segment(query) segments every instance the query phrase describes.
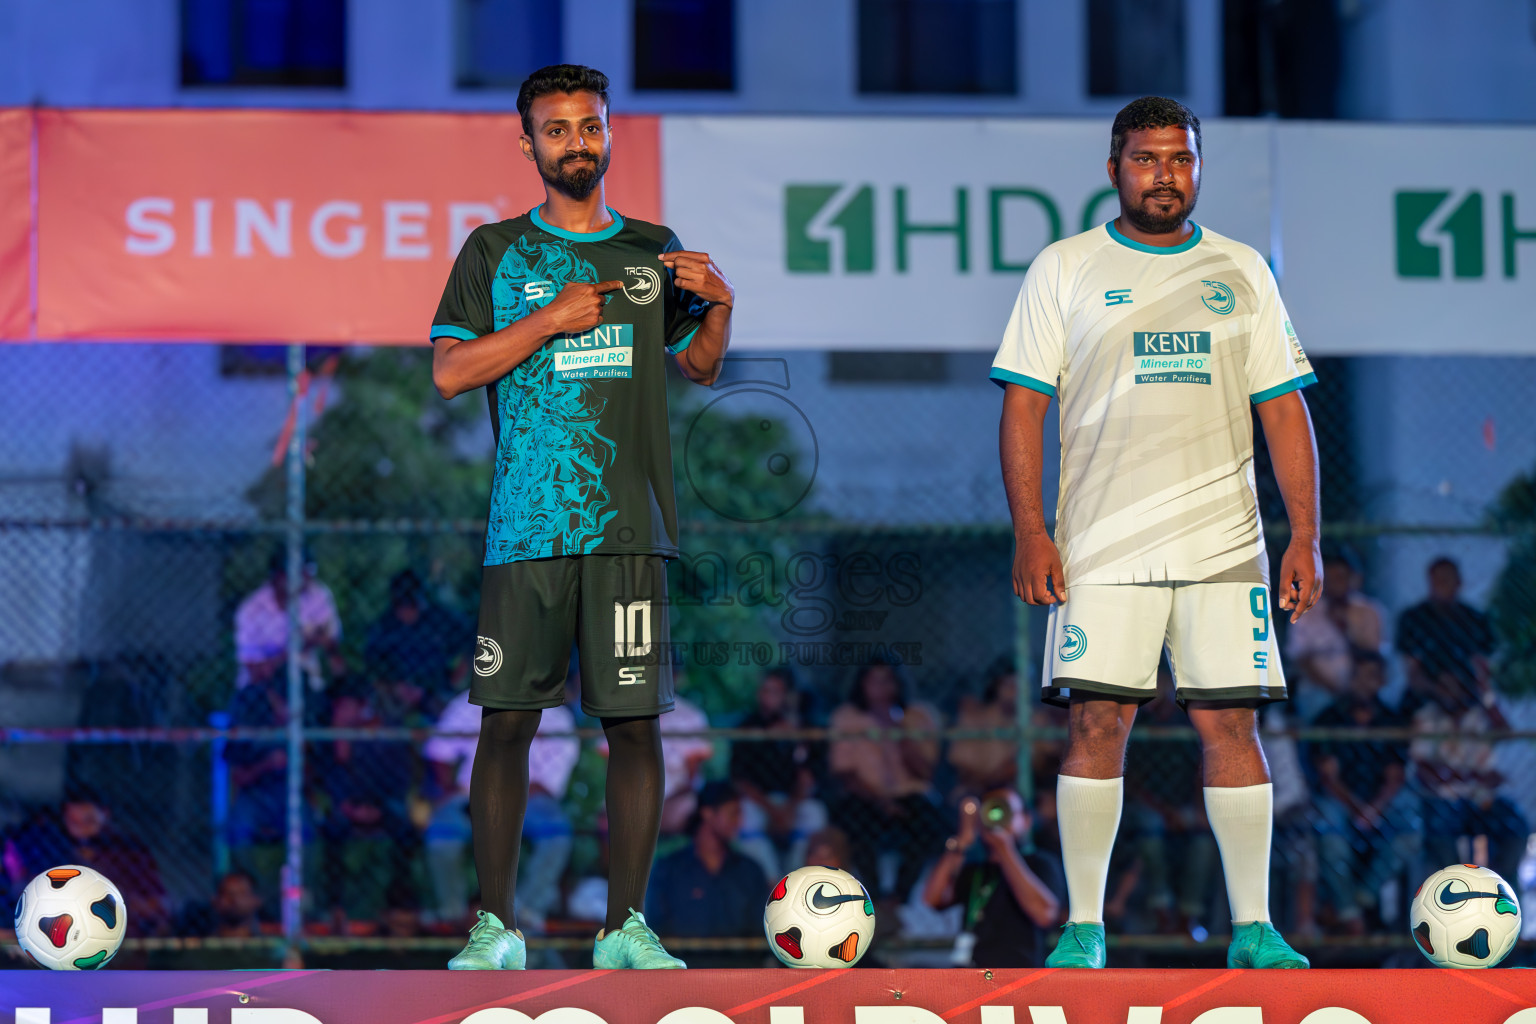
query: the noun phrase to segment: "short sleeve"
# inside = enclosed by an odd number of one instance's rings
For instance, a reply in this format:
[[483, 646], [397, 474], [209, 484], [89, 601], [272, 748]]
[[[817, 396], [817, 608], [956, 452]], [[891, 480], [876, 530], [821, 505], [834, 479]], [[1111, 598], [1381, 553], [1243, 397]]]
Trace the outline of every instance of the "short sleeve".
[[1026, 275], [988, 377], [1001, 387], [1016, 384], [1047, 395], [1055, 395], [1065, 359], [1065, 331], [1057, 289], [1061, 269], [1059, 256], [1047, 251], [1035, 259]]
[[489, 334], [494, 331], [491, 292], [491, 268], [484, 236], [480, 229], [476, 229], [465, 242], [456, 258], [431, 326], [429, 336], [432, 341], [445, 337], [468, 341]]
[[[668, 285], [665, 303], [665, 342], [667, 351], [675, 355], [680, 353], [690, 345], [705, 315], [712, 304], [676, 284], [674, 271], [667, 269]], [[677, 236], [672, 234], [662, 252], [676, 252], [684, 248]]]
[[1258, 301], [1245, 368], [1251, 402], [1259, 404], [1316, 382], [1316, 376], [1294, 330], [1278, 291], [1278, 286], [1268, 266], [1255, 254], [1256, 267], [1252, 274]]

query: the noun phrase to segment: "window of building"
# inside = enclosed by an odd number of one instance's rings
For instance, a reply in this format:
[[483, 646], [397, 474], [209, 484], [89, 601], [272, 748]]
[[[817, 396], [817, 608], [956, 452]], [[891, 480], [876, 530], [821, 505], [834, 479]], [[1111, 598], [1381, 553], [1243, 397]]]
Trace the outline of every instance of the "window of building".
[[858, 0], [858, 59], [859, 91], [863, 93], [936, 94], [1016, 94], [1018, 90], [1016, 0]]
[[183, 86], [262, 86], [345, 87], [346, 83], [346, 0], [181, 0], [181, 78]]
[[642, 90], [734, 91], [735, 85], [734, 0], [634, 0], [634, 89]]
[[562, 0], [459, 0], [456, 29], [456, 82], [462, 88], [518, 89], [531, 72], [548, 65], [562, 62]]
[[1093, 96], [1182, 95], [1186, 89], [1186, 25], [1185, 0], [1089, 0], [1087, 6], [1088, 28], [1088, 93]]

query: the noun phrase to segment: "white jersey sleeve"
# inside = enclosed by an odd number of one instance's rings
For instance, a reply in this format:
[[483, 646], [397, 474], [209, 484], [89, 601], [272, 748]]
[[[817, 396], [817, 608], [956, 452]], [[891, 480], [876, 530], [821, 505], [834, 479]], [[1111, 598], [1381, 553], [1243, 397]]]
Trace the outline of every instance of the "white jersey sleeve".
[[1314, 382], [1316, 378], [1289, 319], [1272, 272], [1263, 259], [1256, 259], [1250, 275], [1258, 302], [1245, 368], [1252, 403], [1258, 404]]
[[1039, 255], [1029, 268], [994, 361], [990, 376], [1001, 388], [1012, 383], [1049, 395], [1055, 394], [1065, 360], [1066, 336], [1058, 289], [1061, 267], [1059, 256], [1048, 249]]

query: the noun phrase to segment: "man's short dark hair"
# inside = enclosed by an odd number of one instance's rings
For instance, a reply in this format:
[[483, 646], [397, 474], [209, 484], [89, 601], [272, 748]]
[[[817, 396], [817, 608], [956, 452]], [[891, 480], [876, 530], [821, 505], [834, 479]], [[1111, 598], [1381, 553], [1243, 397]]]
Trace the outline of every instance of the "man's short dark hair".
[[1117, 166], [1123, 150], [1126, 137], [1130, 132], [1162, 128], [1192, 129], [1195, 137], [1197, 156], [1201, 155], [1202, 138], [1200, 120], [1190, 109], [1177, 101], [1162, 97], [1148, 96], [1134, 100], [1119, 111], [1113, 123], [1110, 151], [1110, 162]]
[[1459, 564], [1451, 557], [1442, 555], [1434, 559], [1428, 566], [1426, 571], [1431, 574], [1441, 568], [1448, 568], [1460, 578], [1460, 571]]
[[531, 136], [534, 131], [530, 115], [531, 106], [534, 100], [542, 96], [563, 93], [592, 92], [599, 96], [604, 107], [605, 117], [609, 103], [608, 93], [609, 79], [602, 72], [586, 66], [569, 64], [557, 64], [541, 68], [532, 73], [520, 88], [517, 100], [517, 108], [521, 118], [524, 133]]

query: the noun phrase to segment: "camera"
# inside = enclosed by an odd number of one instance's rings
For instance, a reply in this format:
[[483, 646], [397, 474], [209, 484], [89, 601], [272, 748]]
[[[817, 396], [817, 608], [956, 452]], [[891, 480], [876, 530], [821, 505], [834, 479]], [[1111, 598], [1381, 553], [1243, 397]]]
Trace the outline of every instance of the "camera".
[[1008, 829], [1013, 813], [1013, 809], [1006, 793], [993, 793], [983, 800], [978, 811], [979, 820], [983, 827], [997, 829]]

